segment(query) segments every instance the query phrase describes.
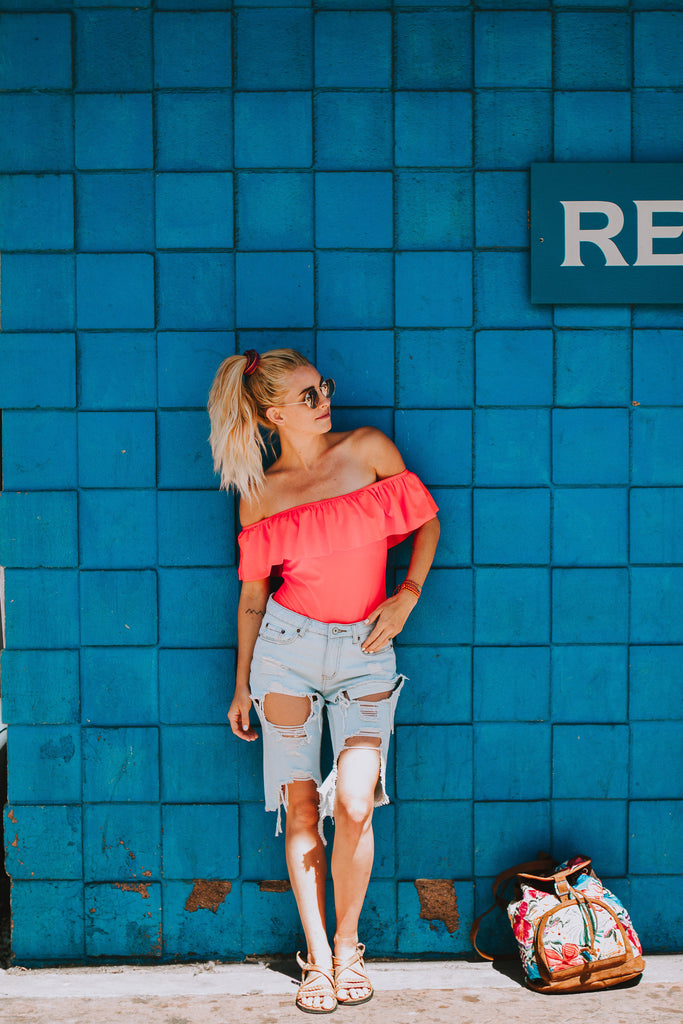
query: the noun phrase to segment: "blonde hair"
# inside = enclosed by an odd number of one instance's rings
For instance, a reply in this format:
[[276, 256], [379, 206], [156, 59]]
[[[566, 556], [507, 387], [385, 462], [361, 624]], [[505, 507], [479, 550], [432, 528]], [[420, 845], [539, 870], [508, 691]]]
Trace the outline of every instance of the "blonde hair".
[[281, 403], [287, 392], [287, 378], [297, 368], [311, 365], [307, 358], [294, 349], [283, 348], [272, 350], [260, 355], [255, 369], [246, 377], [245, 370], [250, 363], [249, 356], [235, 354], [225, 359], [218, 368], [209, 394], [208, 409], [211, 425], [210, 441], [215, 471], [220, 473], [222, 489], [234, 488], [249, 500], [260, 493], [264, 484], [263, 455], [267, 448], [258, 426], [265, 427], [271, 434], [275, 429], [265, 415], [268, 408]]

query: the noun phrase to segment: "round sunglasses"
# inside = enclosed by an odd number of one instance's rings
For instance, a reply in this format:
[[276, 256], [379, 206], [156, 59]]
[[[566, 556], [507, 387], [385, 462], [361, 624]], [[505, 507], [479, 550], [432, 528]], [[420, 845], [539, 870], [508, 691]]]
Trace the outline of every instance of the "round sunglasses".
[[333, 397], [335, 390], [335, 382], [332, 378], [328, 378], [321, 381], [318, 386], [313, 385], [304, 392], [302, 400], [291, 403], [281, 403], [282, 406], [290, 406], [304, 404], [310, 409], [314, 410], [318, 407], [321, 395], [325, 399]]

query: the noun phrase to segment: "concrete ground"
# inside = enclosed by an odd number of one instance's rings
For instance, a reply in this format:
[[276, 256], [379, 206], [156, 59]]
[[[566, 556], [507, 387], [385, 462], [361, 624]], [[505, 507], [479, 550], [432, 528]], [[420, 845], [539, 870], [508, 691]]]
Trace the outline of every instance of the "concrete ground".
[[[245, 1024], [302, 1024], [306, 1019], [294, 1005], [296, 967], [292, 962], [262, 962], [246, 964], [205, 964], [150, 967], [102, 967], [29, 970], [15, 967], [0, 972], [0, 1020], [5, 1024]], [[369, 962], [369, 969], [376, 990], [374, 1000], [362, 1006], [338, 1008], [335, 1021], [358, 1024], [532, 1024], [679, 1024], [683, 1019], [683, 956], [648, 957], [646, 972], [638, 986], [616, 990], [548, 997], [525, 990], [517, 963], [423, 962]]]

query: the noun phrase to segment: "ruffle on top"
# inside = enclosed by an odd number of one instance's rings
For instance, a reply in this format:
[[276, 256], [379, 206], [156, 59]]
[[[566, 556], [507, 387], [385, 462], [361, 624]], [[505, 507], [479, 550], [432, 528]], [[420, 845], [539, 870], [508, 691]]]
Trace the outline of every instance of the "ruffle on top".
[[272, 567], [281, 565], [287, 559], [302, 559], [322, 557], [341, 551], [363, 547], [386, 538], [388, 547], [399, 543], [425, 522], [435, 517], [438, 507], [425, 487], [414, 473], [405, 470], [400, 473], [375, 482], [350, 493], [292, 507], [245, 527], [237, 537], [241, 552], [239, 575], [240, 580], [257, 580], [270, 576]]

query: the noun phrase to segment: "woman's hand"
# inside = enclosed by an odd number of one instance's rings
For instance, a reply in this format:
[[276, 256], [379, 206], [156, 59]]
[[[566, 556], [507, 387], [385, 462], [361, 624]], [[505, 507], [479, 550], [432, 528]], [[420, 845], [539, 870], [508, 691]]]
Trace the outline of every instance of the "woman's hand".
[[399, 634], [403, 628], [418, 599], [414, 594], [406, 590], [402, 590], [397, 594], [387, 599], [375, 608], [367, 617], [366, 623], [375, 623], [375, 627], [368, 638], [362, 645], [361, 649], [366, 653], [375, 653], [385, 647], [387, 643]]
[[259, 734], [250, 725], [250, 719], [249, 715], [252, 702], [251, 697], [248, 690], [236, 689], [235, 694], [228, 713], [228, 717], [233, 733], [241, 739], [249, 741], [257, 740]]

